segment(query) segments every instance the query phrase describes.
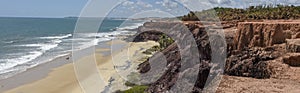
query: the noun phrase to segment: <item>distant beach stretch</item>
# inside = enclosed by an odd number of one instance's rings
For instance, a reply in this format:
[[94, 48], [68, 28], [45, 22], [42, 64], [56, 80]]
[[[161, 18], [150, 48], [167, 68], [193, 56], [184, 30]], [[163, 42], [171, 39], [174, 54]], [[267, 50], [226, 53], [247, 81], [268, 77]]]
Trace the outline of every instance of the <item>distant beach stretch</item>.
[[[126, 20], [122, 20], [106, 19], [110, 22], [102, 24], [106, 27], [99, 30], [99, 33], [91, 33], [76, 35], [80, 38], [72, 38], [73, 34], [74, 27], [77, 19], [55, 18], [0, 18], [1, 22], [0, 22], [2, 31], [7, 31], [1, 34], [0, 41], [1, 56], [0, 57], [0, 77], [1, 87], [0, 91], [2, 92], [9, 89], [15, 88], [21, 85], [27, 84], [41, 79], [49, 77], [50, 74], [54, 73], [59, 76], [54, 78], [60, 78], [59, 73], [68, 73], [70, 77], [64, 78], [68, 80], [62, 80], [67, 82], [70, 79], [75, 85], [78, 85], [76, 79], [73, 69], [72, 65], [72, 59], [71, 55], [72, 49], [72, 42], [76, 42], [73, 48], [74, 50], [79, 51], [90, 47], [95, 46], [99, 48], [109, 49], [111, 45], [105, 45], [105, 43], [113, 39], [121, 38], [121, 37], [134, 34], [135, 32], [129, 29], [135, 29], [139, 26], [143, 24], [143, 21], [133, 21], [129, 20], [127, 24], [123, 24], [123, 28], [118, 26]], [[24, 23], [22, 22], [31, 22], [35, 24], [19, 25]], [[59, 67], [63, 69], [68, 72], [60, 72]], [[110, 53], [110, 51], [104, 51], [104, 54]], [[41, 93], [45, 93], [45, 91], [40, 90]], [[17, 34], [19, 37], [12, 37]], [[11, 28], [13, 26], [17, 26], [19, 27]], [[58, 26], [57, 28], [53, 28], [53, 26]], [[88, 56], [92, 54], [85, 54]], [[29, 92], [32, 93], [38, 93], [36, 92]], [[36, 77], [29, 77], [34, 76]]]

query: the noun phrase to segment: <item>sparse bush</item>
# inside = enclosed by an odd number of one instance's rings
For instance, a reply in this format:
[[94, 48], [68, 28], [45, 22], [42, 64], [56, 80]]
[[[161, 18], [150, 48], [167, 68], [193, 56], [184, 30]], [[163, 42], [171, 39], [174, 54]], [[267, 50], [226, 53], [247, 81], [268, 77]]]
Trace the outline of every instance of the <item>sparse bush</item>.
[[174, 43], [174, 40], [170, 37], [164, 34], [162, 36], [161, 34], [159, 41], [157, 42], [161, 45], [159, 47], [161, 50], [166, 48], [173, 43]]
[[148, 49], [142, 53], [149, 55], [153, 53], [161, 50], [159, 46], [155, 46], [151, 47], [150, 49]]
[[126, 86], [130, 86], [131, 87], [137, 85], [128, 81], [126, 81], [125, 84]]
[[120, 90], [115, 92], [116, 93], [145, 93], [145, 91], [148, 87], [149, 86], [137, 85], [135, 86], [134, 86], [131, 88], [127, 90], [121, 91]]
[[168, 36], [164, 34], [162, 34], [159, 39], [158, 44], [159, 42], [159, 46], [153, 46], [152, 48], [148, 49], [142, 53], [149, 55], [153, 54], [155, 52], [160, 51], [166, 48], [173, 43], [174, 43], [174, 40]]

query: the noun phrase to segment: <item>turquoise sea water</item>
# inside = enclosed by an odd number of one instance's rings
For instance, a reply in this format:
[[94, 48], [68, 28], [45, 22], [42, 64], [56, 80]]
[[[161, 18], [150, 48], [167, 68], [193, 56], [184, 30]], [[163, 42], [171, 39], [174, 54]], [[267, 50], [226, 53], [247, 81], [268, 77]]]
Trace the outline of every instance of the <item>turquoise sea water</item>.
[[[0, 20], [0, 79], [6, 78], [25, 71], [30, 68], [49, 61], [53, 59], [70, 53], [72, 46], [72, 41], [78, 42], [76, 46], [79, 49], [86, 48], [100, 43], [106, 41], [113, 39], [118, 35], [131, 33], [134, 31], [126, 31], [129, 29], [134, 29], [143, 24], [143, 21], [138, 21], [114, 19], [105, 19], [102, 24], [100, 29], [99, 29], [98, 33], [87, 33], [80, 35], [80, 38], [73, 39], [72, 38], [77, 19], [75, 18], [6, 18], [2, 17]], [[95, 37], [96, 35], [96, 39], [91, 37]]]

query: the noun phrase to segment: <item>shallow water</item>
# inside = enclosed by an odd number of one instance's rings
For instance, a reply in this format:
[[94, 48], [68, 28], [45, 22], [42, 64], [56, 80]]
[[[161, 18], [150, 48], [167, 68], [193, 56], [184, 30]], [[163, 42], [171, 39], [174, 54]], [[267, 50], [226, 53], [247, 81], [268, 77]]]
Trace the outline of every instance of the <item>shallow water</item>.
[[69, 54], [72, 50], [72, 42], [76, 42], [74, 49], [83, 49], [92, 46], [98, 45], [102, 42], [114, 39], [118, 35], [124, 34], [128, 33], [127, 29], [135, 29], [144, 22], [140, 21], [130, 21], [109, 19], [105, 19], [100, 27], [97, 33], [92, 33], [78, 34], [79, 38], [72, 38], [77, 19], [73, 18], [6, 18], [2, 17], [0, 20], [0, 79], [7, 78], [19, 73], [26, 71], [28, 69], [49, 61], [55, 58], [65, 55]]

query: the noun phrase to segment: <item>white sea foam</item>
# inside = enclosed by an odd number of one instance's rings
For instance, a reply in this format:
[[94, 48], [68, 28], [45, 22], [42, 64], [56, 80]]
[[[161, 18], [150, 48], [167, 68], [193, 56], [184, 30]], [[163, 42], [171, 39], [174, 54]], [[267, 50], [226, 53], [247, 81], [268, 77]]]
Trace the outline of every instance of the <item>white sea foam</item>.
[[61, 41], [57, 42], [59, 41], [53, 41], [57, 43], [42, 44], [32, 44], [20, 45], [18, 46], [31, 47], [37, 47], [37, 50], [38, 48], [41, 52], [45, 52], [51, 49], [58, 47], [58, 46]]
[[77, 50], [78, 49], [83, 49], [97, 45], [98, 45], [99, 42], [103, 42], [111, 40], [116, 38], [116, 36], [121, 34], [129, 32], [130, 31], [113, 31], [115, 32], [110, 32], [94, 33], [80, 33], [76, 34], [74, 38], [68, 40], [73, 40], [73, 44], [75, 45], [79, 45], [80, 46], [74, 48]]
[[[72, 36], [70, 33], [70, 35], [68, 34], [69, 35], [59, 36], [55, 36], [58, 38], [53, 38], [52, 36], [52, 40], [50, 40], [50, 42], [41, 43], [33, 44], [18, 45], [17, 46], [32, 47], [36, 47], [42, 51], [43, 52], [47, 51], [54, 48], [58, 47], [59, 44], [62, 43], [62, 39], [65, 38]], [[47, 38], [49, 39], [51, 38]]]
[[42, 39], [62, 39], [67, 38], [72, 36], [72, 34], [66, 34], [68, 35], [57, 36], [53, 36], [43, 37], [39, 37]]
[[57, 44], [62, 42], [62, 40], [58, 39], [52, 40], [53, 43], [57, 43]]
[[34, 51], [24, 54], [18, 58], [10, 59], [1, 59], [0, 62], [0, 74], [3, 73], [4, 70], [14, 67], [18, 65], [26, 63], [35, 59], [43, 54], [43, 52], [37, 51]]
[[7, 44], [11, 44], [15, 42], [13, 41], [3, 41], [3, 43]]
[[46, 43], [30, 44], [21, 45], [17, 45], [15, 46], [26, 47], [31, 48], [35, 50], [25, 53], [21, 53], [7, 54], [11, 56], [16, 56], [15, 58], [1, 59], [0, 60], [0, 74], [10, 72], [18, 69], [14, 69], [12, 68], [18, 65], [24, 64], [28, 62], [32, 61], [37, 58], [41, 56], [48, 51], [57, 47], [63, 41], [59, 39], [54, 39], [50, 41], [52, 42]]
[[139, 28], [138, 27], [143, 25], [143, 23], [135, 23], [134, 25], [130, 26], [120, 27], [116, 29], [118, 30], [122, 30], [120, 31], [124, 30], [128, 30], [133, 29]]

